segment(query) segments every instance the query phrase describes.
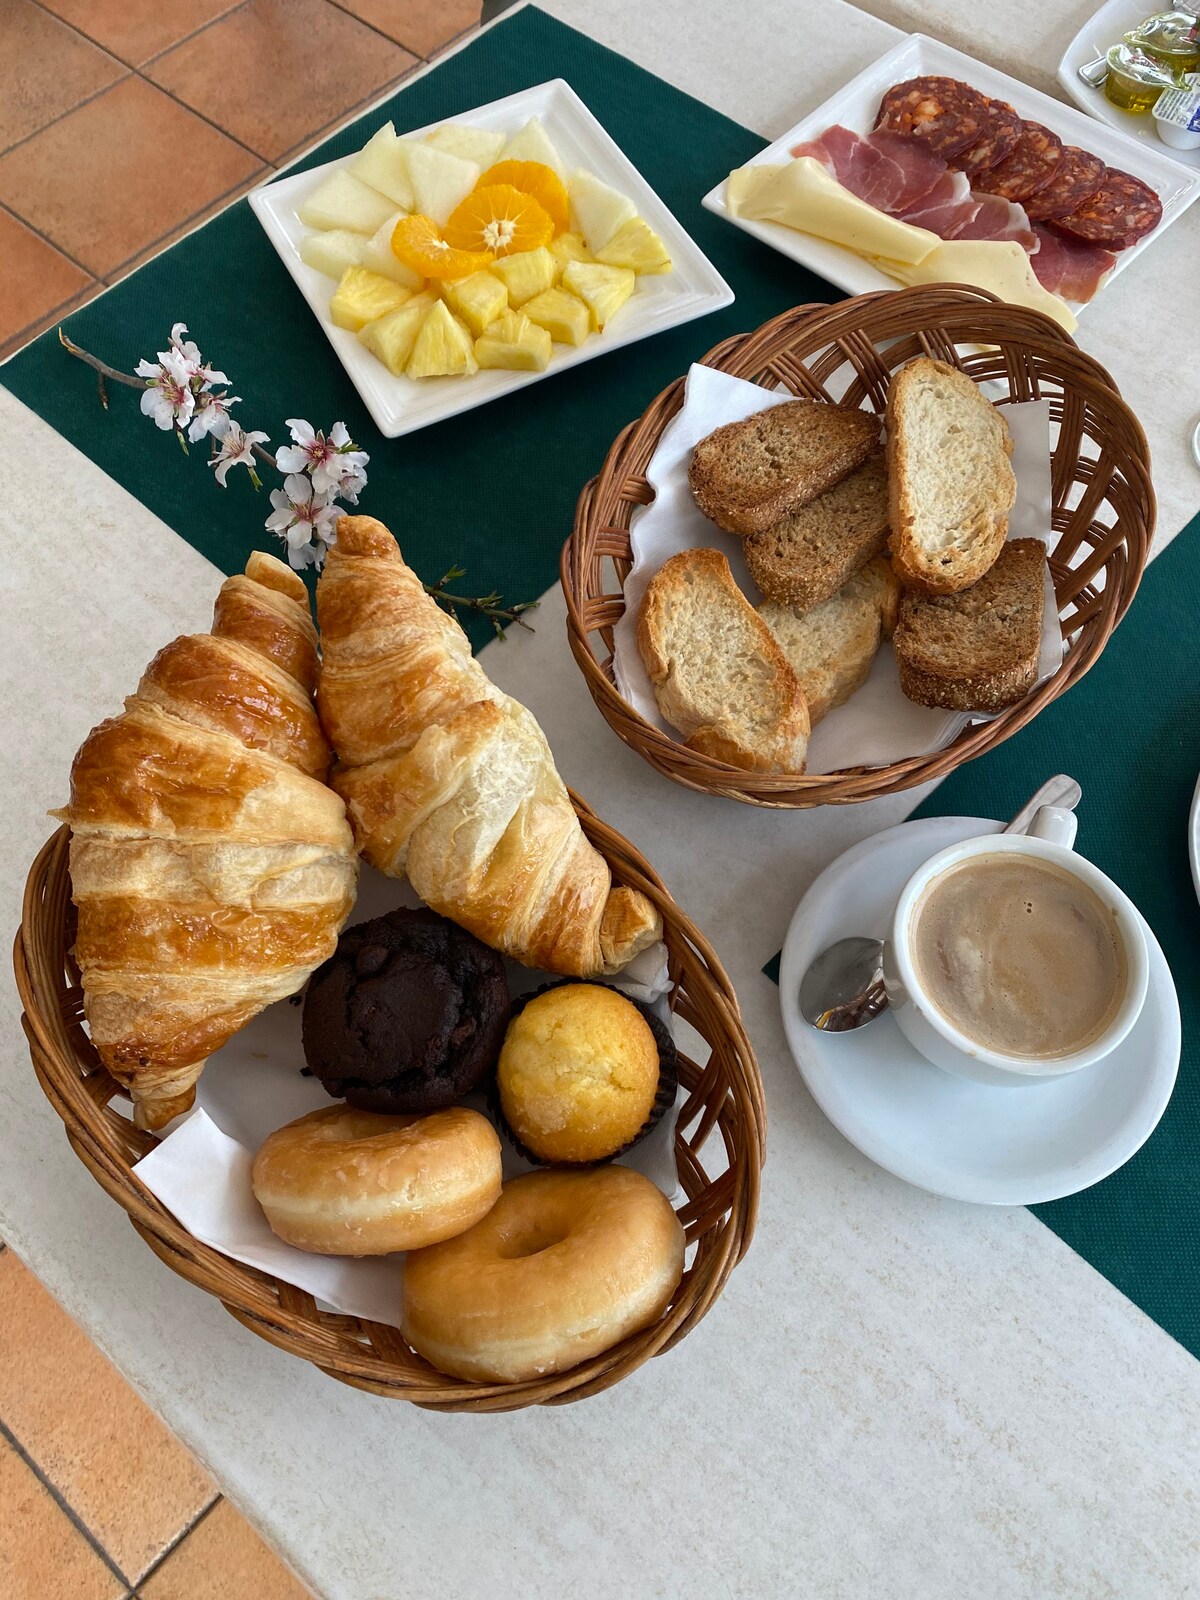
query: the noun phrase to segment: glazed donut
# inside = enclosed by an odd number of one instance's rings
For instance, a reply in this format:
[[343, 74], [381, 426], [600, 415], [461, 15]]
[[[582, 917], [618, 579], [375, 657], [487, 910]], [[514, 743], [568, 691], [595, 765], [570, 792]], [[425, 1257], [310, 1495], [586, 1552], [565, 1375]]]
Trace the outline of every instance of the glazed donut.
[[479, 1113], [459, 1106], [421, 1117], [382, 1115], [339, 1105], [318, 1109], [271, 1133], [258, 1151], [252, 1167], [252, 1187], [273, 1231], [287, 1243], [313, 1253], [361, 1257], [416, 1249], [449, 1239], [476, 1224], [498, 1200], [502, 1183], [501, 1143], [491, 1123]]
[[489, 1213], [467, 1233], [408, 1257], [404, 1272], [401, 1329], [412, 1348], [445, 1374], [489, 1382], [519, 1382], [573, 1367], [655, 1322], [669, 1303], [683, 1274], [685, 1240], [683, 1228], [665, 1195], [645, 1177], [630, 1168], [611, 1165], [583, 1171], [540, 1170], [509, 1181]]

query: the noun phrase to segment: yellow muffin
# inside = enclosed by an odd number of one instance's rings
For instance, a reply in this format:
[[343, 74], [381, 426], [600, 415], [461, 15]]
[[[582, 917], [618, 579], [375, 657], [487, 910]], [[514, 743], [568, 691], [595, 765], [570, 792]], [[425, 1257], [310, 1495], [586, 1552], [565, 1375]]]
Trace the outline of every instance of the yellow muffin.
[[510, 1022], [498, 1061], [497, 1075], [501, 1110], [515, 1136], [533, 1156], [545, 1162], [588, 1163], [611, 1156], [635, 1138], [652, 1112], [659, 1084], [660, 1056], [654, 1033], [635, 1005], [617, 991], [592, 984], [565, 984], [536, 997]]

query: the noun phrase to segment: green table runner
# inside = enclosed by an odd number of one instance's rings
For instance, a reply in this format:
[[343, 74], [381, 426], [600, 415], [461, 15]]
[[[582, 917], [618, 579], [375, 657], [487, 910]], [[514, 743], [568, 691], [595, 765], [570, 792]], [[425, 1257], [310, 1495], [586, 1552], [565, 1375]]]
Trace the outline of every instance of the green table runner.
[[[568, 80], [732, 285], [737, 304], [701, 321], [605, 356], [463, 416], [397, 441], [382, 440], [245, 201], [239, 203], [67, 321], [74, 340], [124, 371], [162, 347], [172, 322], [184, 320], [207, 358], [230, 375], [244, 426], [269, 429], [275, 447], [287, 440], [283, 418], [302, 415], [321, 428], [341, 417], [372, 458], [363, 508], [389, 522], [421, 576], [435, 579], [454, 561], [468, 568], [467, 592], [501, 589], [509, 601], [534, 598], [552, 584], [579, 488], [597, 469], [616, 432], [709, 346], [803, 301], [839, 299], [838, 291], [700, 208], [700, 197], [717, 177], [762, 149], [763, 140], [541, 12], [526, 8], [313, 152], [303, 164], [315, 165], [353, 150], [390, 117], [401, 133], [560, 75]], [[924, 812], [1008, 815], [1043, 777], [1066, 766], [1084, 785], [1081, 847], [1141, 905], [1177, 975], [1200, 969], [1200, 915], [1188, 875], [1185, 833], [1190, 794], [1200, 763], [1200, 695], [1179, 643], [1190, 636], [1200, 591], [1186, 534], [1151, 570], [1129, 618], [1086, 681], [1000, 750], [950, 776]], [[1122, 1172], [1079, 1197], [1038, 1208], [1040, 1218], [1195, 1354], [1200, 1355], [1200, 1195], [1195, 1152], [1200, 1135], [1199, 999], [1194, 985], [1182, 987], [1184, 1058], [1176, 1096], [1156, 1135]], [[49, 332], [6, 364], [2, 378], [19, 397], [225, 572], [240, 570], [251, 550], [271, 545], [262, 525], [270, 506], [239, 472], [221, 492], [200, 459], [187, 459], [139, 414], [136, 395], [114, 390], [107, 414], [99, 407], [93, 374], [69, 359]], [[477, 645], [490, 635], [485, 621], [471, 629]]]

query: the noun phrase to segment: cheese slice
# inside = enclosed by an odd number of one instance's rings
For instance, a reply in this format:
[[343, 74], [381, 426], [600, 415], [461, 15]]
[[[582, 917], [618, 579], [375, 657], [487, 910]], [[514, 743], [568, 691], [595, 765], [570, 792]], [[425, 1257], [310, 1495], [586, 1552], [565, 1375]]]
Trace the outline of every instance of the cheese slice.
[[769, 180], [754, 182], [742, 196], [735, 214], [754, 220], [771, 220], [841, 245], [860, 254], [890, 258], [903, 263], [920, 263], [941, 243], [936, 234], [891, 217], [869, 205], [838, 183], [814, 157], [799, 157], [774, 172]]
[[744, 204], [753, 192], [785, 169], [785, 164], [760, 163], [745, 166], [730, 172], [725, 184], [725, 201], [730, 212], [736, 216], [741, 215]]
[[1064, 300], [1045, 289], [1035, 275], [1028, 255], [1017, 240], [961, 240], [939, 241], [936, 248], [917, 264], [873, 254], [873, 262], [882, 272], [906, 284], [963, 283], [988, 290], [1007, 303], [1043, 312], [1071, 333], [1076, 329], [1077, 320]]

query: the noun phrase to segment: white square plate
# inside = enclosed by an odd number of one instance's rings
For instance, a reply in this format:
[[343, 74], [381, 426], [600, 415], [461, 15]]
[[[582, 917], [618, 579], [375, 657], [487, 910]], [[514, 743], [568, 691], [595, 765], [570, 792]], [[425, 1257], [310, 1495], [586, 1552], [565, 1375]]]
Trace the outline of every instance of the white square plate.
[[[838, 123], [864, 135], [872, 128], [884, 90], [917, 75], [938, 74], [956, 77], [982, 92], [1008, 101], [1022, 117], [1042, 122], [1068, 143], [1090, 150], [1110, 165], [1139, 177], [1159, 193], [1164, 213], [1157, 229], [1117, 256], [1113, 276], [1125, 269], [1200, 193], [1200, 177], [1169, 158], [938, 41], [914, 33], [878, 59], [756, 157], [751, 164], [787, 161], [793, 145], [816, 137], [828, 127]], [[897, 282], [851, 250], [775, 223], [733, 217], [724, 201], [725, 176], [703, 199], [704, 207], [852, 294], [898, 288]], [[1069, 301], [1077, 315], [1085, 308]]]
[[1101, 88], [1093, 88], [1078, 76], [1079, 68], [1093, 61], [1148, 16], [1146, 0], [1110, 0], [1092, 14], [1068, 47], [1060, 62], [1057, 73], [1058, 82], [1077, 104], [1089, 114], [1186, 167], [1200, 171], [1200, 148], [1186, 150], [1171, 148], [1159, 138], [1155, 121], [1151, 113], [1137, 114], [1126, 111], [1109, 101]]
[[416, 130], [397, 130], [417, 138], [448, 120], [513, 134], [531, 117], [539, 116], [568, 171], [585, 168], [627, 196], [665, 244], [674, 266], [669, 274], [639, 277], [637, 289], [600, 335], [590, 335], [578, 349], [557, 344], [545, 373], [483, 370], [472, 376], [415, 380], [395, 376], [361, 345], [354, 333], [334, 326], [327, 311], [335, 283], [302, 261], [298, 247], [309, 230], [297, 219], [297, 208], [332, 170], [349, 164], [352, 156], [276, 180], [249, 193], [251, 206], [343, 364], [354, 385], [384, 437], [398, 437], [463, 412], [603, 354], [732, 304], [734, 293], [662, 201], [566, 82], [556, 79]]

